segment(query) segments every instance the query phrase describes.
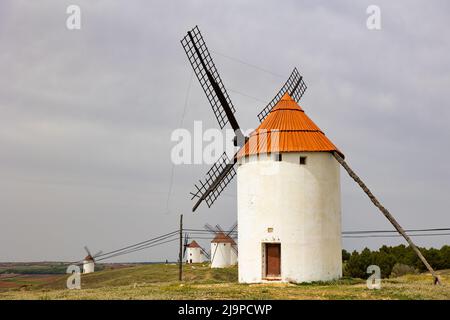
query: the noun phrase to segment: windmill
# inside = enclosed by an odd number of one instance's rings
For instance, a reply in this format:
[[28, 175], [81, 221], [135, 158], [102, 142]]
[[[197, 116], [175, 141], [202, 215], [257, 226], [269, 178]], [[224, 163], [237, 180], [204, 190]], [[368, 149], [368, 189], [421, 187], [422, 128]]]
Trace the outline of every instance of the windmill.
[[[238, 172], [242, 172], [240, 179], [238, 173], [238, 188], [244, 193], [238, 195], [239, 249], [244, 258], [240, 257], [239, 270], [239, 282], [260, 282], [264, 280], [260, 274], [261, 264], [265, 272], [265, 278], [271, 280], [282, 280], [298, 282], [339, 278], [342, 274], [341, 245], [340, 177], [337, 169], [340, 164], [355, 182], [360, 186], [374, 204], [405, 239], [428, 269], [435, 279], [435, 283], [440, 283], [436, 274], [420, 251], [392, 215], [375, 197], [344, 160], [344, 156], [304, 112], [298, 104], [307, 87], [296, 68], [277, 94], [258, 115], [260, 125], [248, 138], [244, 135], [235, 117], [235, 109], [212, 59], [201, 33], [196, 25], [181, 41], [183, 47], [222, 130], [229, 123], [235, 133], [234, 144], [240, 149], [230, 160], [225, 152], [207, 172], [204, 181], [200, 180], [191, 194], [196, 201], [193, 207], [194, 212], [204, 200], [210, 208]], [[306, 260], [297, 265], [293, 262], [301, 258], [298, 255], [299, 247], [313, 242], [312, 250], [301, 257], [310, 256], [311, 260], [319, 254], [333, 256], [328, 262], [316, 259], [317, 265], [312, 264]], [[328, 205], [328, 213], [332, 218], [326, 230], [319, 231], [317, 221], [329, 223], [321, 218], [313, 220], [314, 215], [322, 211], [322, 202]], [[306, 167], [314, 170], [316, 174], [331, 177], [329, 181], [319, 181], [310, 176]], [[276, 173], [269, 178], [260, 175], [268, 166]], [[275, 203], [287, 203], [292, 203], [289, 212], [283, 211]], [[299, 198], [314, 206], [307, 209], [298, 206]], [[316, 188], [311, 192], [307, 192], [311, 187], [304, 184], [306, 180]], [[298, 226], [304, 220], [310, 224], [309, 228]], [[300, 164], [298, 168], [288, 167], [287, 162]], [[273, 143], [271, 135], [275, 131], [277, 139]], [[329, 162], [329, 154], [337, 161]], [[281, 263], [284, 263], [283, 271], [286, 275], [281, 274]], [[236, 171], [235, 166], [238, 161], [241, 166]], [[330, 190], [330, 195], [318, 190]], [[283, 187], [278, 189], [272, 187], [277, 184]], [[261, 211], [266, 215], [256, 218]], [[305, 270], [311, 270], [310, 275], [306, 276]], [[307, 180], [300, 179], [306, 174]], [[292, 188], [284, 188], [285, 183]], [[321, 232], [318, 236], [314, 230]], [[283, 256], [280, 254], [283, 245]], [[285, 220], [279, 218], [286, 215]], [[254, 203], [256, 198], [260, 203]], [[273, 162], [268, 164], [265, 160]]]
[[234, 265], [237, 263], [238, 255], [237, 246], [235, 240], [235, 235], [237, 226], [236, 222], [229, 231], [224, 231], [222, 227], [217, 224], [214, 228], [209, 224], [205, 224], [204, 228], [214, 236], [211, 242], [211, 255], [210, 253], [211, 268], [222, 268]]
[[[221, 129], [222, 129], [229, 123], [235, 132], [234, 145], [242, 148], [248, 139], [243, 133], [234, 115], [235, 109], [221, 79], [198, 27], [196, 25], [181, 41], [182, 45], [198, 79], [206, 95]], [[194, 204], [193, 211], [197, 209], [201, 202], [206, 201], [209, 208], [212, 205], [224, 189], [229, 184], [236, 174], [235, 165], [237, 161], [236, 153], [231, 160], [224, 152], [217, 162], [207, 171], [205, 181], [200, 181], [195, 186], [197, 190], [191, 194], [193, 199], [198, 198], [197, 202]], [[287, 91], [298, 102], [307, 88], [297, 69], [295, 67], [292, 73], [282, 88], [267, 106], [257, 115], [261, 122], [267, 116], [271, 109]]]
[[95, 271], [95, 259], [102, 254], [102, 251], [100, 251], [93, 255], [91, 253], [87, 246], [84, 246], [84, 248], [87, 254], [83, 261], [83, 273], [91, 273]]
[[224, 231], [218, 223], [215, 228], [226, 234], [226, 236], [232, 239], [233, 241], [231, 244], [230, 260], [230, 264], [232, 265], [236, 265], [238, 261], [238, 247], [236, 242], [237, 240], [237, 222], [235, 222], [231, 227], [228, 232]]
[[204, 260], [203, 256], [204, 257], [208, 259], [209, 259], [209, 254], [194, 240], [190, 242], [189, 241], [189, 236], [186, 232], [185, 237], [183, 259], [186, 263], [190, 264], [195, 263], [202, 263]]

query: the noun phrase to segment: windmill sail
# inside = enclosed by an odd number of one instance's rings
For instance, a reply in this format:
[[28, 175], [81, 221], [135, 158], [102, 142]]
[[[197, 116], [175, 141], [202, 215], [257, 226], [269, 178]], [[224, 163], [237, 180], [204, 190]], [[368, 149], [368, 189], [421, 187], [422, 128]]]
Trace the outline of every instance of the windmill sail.
[[236, 233], [236, 229], [238, 225], [236, 221], [231, 227], [229, 231], [227, 232], [227, 236], [229, 236], [233, 238], [231, 235], [232, 234]]
[[207, 222], [204, 226], [204, 228], [205, 230], [211, 232], [209, 233], [215, 234], [216, 232], [216, 230], [208, 223]]
[[103, 251], [99, 251], [93, 255], [90, 251], [88, 247], [86, 246], [84, 246], [84, 249], [87, 253], [87, 257], [85, 258], [89, 258], [93, 261], [95, 261], [96, 258], [102, 255]]
[[[187, 32], [187, 34], [181, 41], [182, 46], [206, 96], [212, 108], [221, 129], [223, 129], [228, 122], [233, 129], [235, 134], [234, 141], [235, 146], [243, 146], [247, 140], [242, 132], [234, 115], [235, 109], [227, 92], [220, 76], [210, 54], [199, 28], [197, 26]], [[236, 160], [235, 156], [231, 161], [224, 153], [220, 159], [212, 167], [207, 173], [205, 181], [199, 180], [200, 184], [195, 186], [196, 192], [191, 192], [192, 198], [190, 199], [198, 198], [193, 208], [193, 212], [205, 200], [209, 208], [213, 204], [224, 189], [230, 182], [236, 174], [234, 167]]]
[[217, 225], [215, 226], [217, 231], [224, 234], [226, 233], [223, 229], [219, 224], [215, 224]]
[[183, 259], [185, 258], [186, 252], [188, 246], [189, 238], [189, 234], [187, 233], [185, 233], [183, 251]]
[[208, 49], [198, 27], [196, 26], [180, 41], [185, 51], [191, 65], [210, 103], [212, 107], [213, 111], [221, 129], [223, 129], [227, 123], [230, 123], [238, 138], [244, 138], [234, 115], [235, 109], [227, 92], [210, 54]]
[[200, 247], [201, 252], [202, 252], [207, 259], [210, 259], [210, 254], [202, 247]]
[[87, 246], [84, 246], [85, 251], [87, 252], [88, 256], [91, 256], [92, 257], [91, 253]]
[[199, 180], [199, 184], [195, 184], [196, 192], [191, 192], [192, 198], [190, 199], [198, 198], [197, 202], [191, 211], [195, 211], [201, 202], [205, 200], [209, 208], [213, 204], [222, 192], [231, 181], [234, 177], [236, 175], [236, 171], [234, 167], [235, 161], [235, 157], [231, 161], [224, 152], [217, 162], [210, 168], [206, 174], [205, 181]]
[[258, 114], [258, 118], [261, 123], [267, 116], [275, 105], [278, 103], [285, 93], [287, 93], [298, 103], [303, 95], [307, 88], [302, 76], [301, 76], [296, 67], [294, 69], [286, 82], [275, 96], [263, 110]]

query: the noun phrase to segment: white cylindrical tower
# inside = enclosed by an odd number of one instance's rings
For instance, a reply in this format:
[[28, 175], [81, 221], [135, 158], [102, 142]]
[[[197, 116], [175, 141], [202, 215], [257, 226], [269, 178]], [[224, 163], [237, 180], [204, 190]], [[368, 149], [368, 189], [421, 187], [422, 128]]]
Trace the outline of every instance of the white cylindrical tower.
[[257, 130], [252, 133], [246, 145], [238, 154], [237, 186], [238, 200], [239, 266], [239, 282], [252, 283], [270, 281], [295, 282], [293, 283], [333, 280], [342, 276], [341, 239], [340, 166], [330, 152], [340, 152], [325, 136], [290, 96], [285, 95], [273, 109]]
[[95, 271], [95, 263], [93, 258], [89, 255], [85, 257], [83, 261], [83, 273], [91, 273]]
[[216, 236], [211, 242], [211, 250], [210, 254], [211, 262], [211, 268], [221, 268], [228, 267], [232, 265], [231, 261], [231, 253], [232, 249], [231, 247], [234, 243], [233, 239], [226, 235], [222, 232], [217, 232]]
[[191, 243], [187, 245], [186, 254], [186, 263], [199, 263], [203, 262], [203, 255], [200, 247], [196, 241], [195, 240], [191, 242]]

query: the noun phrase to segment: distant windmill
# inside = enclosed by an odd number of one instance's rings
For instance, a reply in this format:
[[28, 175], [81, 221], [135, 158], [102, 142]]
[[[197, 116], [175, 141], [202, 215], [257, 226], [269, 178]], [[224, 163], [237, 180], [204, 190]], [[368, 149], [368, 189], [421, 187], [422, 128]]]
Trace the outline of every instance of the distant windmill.
[[[180, 41], [211, 106], [221, 129], [229, 123], [235, 132], [234, 145], [240, 148], [230, 160], [225, 152], [206, 174], [206, 179], [195, 185], [196, 190], [190, 194], [195, 201], [193, 212], [204, 200], [210, 208], [237, 173], [238, 197], [239, 248], [241, 255], [239, 263], [239, 282], [281, 281], [302, 282], [338, 279], [342, 275], [340, 182], [339, 163], [363, 190], [374, 204], [405, 239], [434, 277], [435, 283], [439, 283], [439, 278], [420, 251], [392, 215], [375, 197], [344, 160], [344, 154], [328, 139], [320, 128], [309, 118], [298, 104], [307, 87], [296, 68], [277, 94], [258, 115], [261, 125], [246, 138], [234, 116], [235, 110], [199, 29], [195, 27]], [[212, 263], [215, 258], [212, 251]]]
[[184, 245], [183, 260], [187, 262], [186, 263], [190, 264], [195, 263], [200, 263], [204, 262], [205, 258], [209, 260], [209, 254], [194, 240], [189, 243], [189, 235], [185, 233], [185, 241]]
[[210, 254], [211, 268], [222, 268], [231, 266], [236, 264], [238, 259], [238, 255], [237, 246], [234, 235], [237, 227], [237, 223], [235, 223], [229, 231], [225, 232], [221, 226], [217, 224], [215, 228], [208, 224], [205, 224], [204, 228], [211, 233], [214, 237], [211, 242], [211, 252]]
[[83, 263], [83, 273], [91, 273], [95, 271], [95, 259], [102, 254], [102, 251], [100, 251], [93, 255], [91, 253], [87, 246], [84, 246], [85, 251], [87, 252], [87, 256], [84, 258]]

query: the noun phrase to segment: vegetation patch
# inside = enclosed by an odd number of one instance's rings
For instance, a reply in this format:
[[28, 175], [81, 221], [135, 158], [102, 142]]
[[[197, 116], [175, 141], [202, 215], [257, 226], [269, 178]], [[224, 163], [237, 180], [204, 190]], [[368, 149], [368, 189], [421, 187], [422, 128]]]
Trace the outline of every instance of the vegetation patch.
[[43, 283], [38, 282], [24, 290], [17, 287], [11, 288], [4, 288], [0, 293], [0, 299], [176, 299], [261, 299], [265, 300], [280, 299], [396, 299], [450, 299], [450, 270], [439, 271], [443, 286], [436, 286], [432, 284], [432, 277], [428, 274], [409, 274], [395, 278], [382, 279], [382, 288], [378, 290], [368, 290], [365, 280], [347, 277], [336, 281], [301, 284], [280, 283], [260, 284], [237, 284], [237, 267], [218, 269], [212, 269], [206, 264], [200, 264], [193, 266], [184, 266], [184, 278], [183, 282], [178, 282], [178, 266], [173, 264], [150, 264], [96, 272], [82, 276], [81, 280], [82, 290], [69, 290], [65, 288], [67, 275], [60, 276], [55, 279], [48, 279]]

